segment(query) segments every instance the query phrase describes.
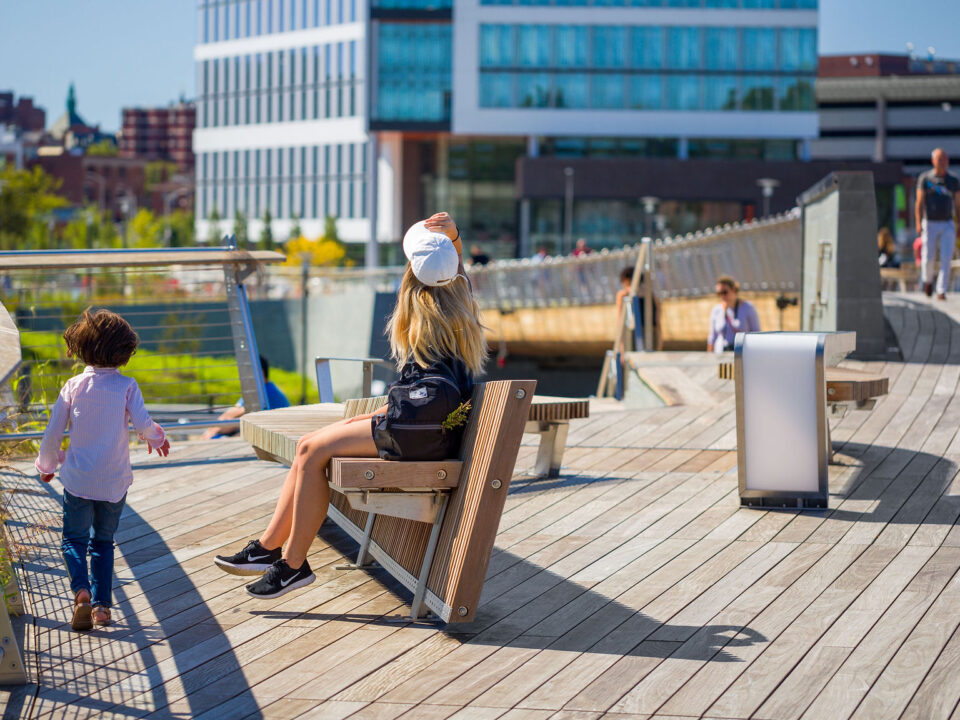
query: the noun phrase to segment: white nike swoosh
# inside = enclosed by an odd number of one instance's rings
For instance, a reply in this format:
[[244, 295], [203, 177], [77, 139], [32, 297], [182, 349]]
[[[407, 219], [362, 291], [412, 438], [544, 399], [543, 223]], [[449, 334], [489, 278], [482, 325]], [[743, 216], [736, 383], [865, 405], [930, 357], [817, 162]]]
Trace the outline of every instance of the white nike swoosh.
[[250, 556], [248, 557], [248, 561], [255, 561], [269, 558], [271, 556], [269, 555], [264, 555], [260, 556]]
[[280, 583], [281, 587], [285, 587], [291, 583], [296, 577], [297, 576], [293, 576], [286, 581], [280, 580]]

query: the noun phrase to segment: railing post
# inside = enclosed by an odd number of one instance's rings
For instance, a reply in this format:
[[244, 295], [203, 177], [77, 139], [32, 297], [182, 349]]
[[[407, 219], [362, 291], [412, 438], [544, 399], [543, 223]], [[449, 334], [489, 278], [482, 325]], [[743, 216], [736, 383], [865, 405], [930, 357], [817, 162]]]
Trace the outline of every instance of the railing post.
[[[255, 262], [251, 260], [250, 264], [240, 265], [223, 264], [227, 301], [231, 322], [231, 328], [244, 405], [248, 412], [258, 411], [267, 407], [265, 386], [247, 293], [242, 281], [255, 270]], [[224, 245], [234, 250], [238, 249], [236, 237], [232, 235], [224, 238]]]
[[644, 272], [644, 316], [643, 320], [644, 326], [644, 351], [649, 352], [654, 350], [653, 320], [654, 316], [653, 309], [653, 287], [654, 281], [653, 244], [651, 238], [645, 236], [642, 241], [645, 247]]

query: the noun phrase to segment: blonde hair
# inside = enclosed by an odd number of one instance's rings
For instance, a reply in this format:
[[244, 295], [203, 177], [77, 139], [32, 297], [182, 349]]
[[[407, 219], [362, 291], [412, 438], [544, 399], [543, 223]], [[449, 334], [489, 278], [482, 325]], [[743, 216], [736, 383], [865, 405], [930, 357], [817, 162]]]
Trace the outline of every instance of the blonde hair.
[[418, 280], [408, 264], [401, 283], [396, 304], [387, 326], [392, 353], [399, 369], [411, 359], [423, 368], [444, 357], [459, 358], [474, 375], [482, 373], [487, 350], [483, 329], [479, 319], [480, 310], [464, 277], [457, 277], [450, 284], [440, 287], [426, 286]]
[[888, 227], [884, 226], [878, 232], [878, 248], [879, 252], [887, 252], [887, 254], [892, 254], [895, 250], [895, 246], [893, 234]]

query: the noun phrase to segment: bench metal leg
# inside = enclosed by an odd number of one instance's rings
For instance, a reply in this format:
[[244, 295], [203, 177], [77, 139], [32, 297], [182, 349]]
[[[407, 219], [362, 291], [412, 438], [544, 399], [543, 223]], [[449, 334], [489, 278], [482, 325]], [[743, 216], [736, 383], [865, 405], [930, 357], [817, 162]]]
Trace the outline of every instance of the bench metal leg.
[[352, 563], [343, 564], [335, 566], [338, 570], [360, 569], [372, 567], [377, 563], [366, 564], [367, 555], [373, 527], [376, 516], [374, 512], [368, 512], [366, 524], [365, 523], [364, 535], [360, 545], [356, 562]]
[[559, 475], [569, 427], [569, 421], [552, 421], [541, 424], [540, 434], [541, 438], [535, 469], [535, 475], [540, 478], [555, 478]]
[[445, 492], [439, 501], [440, 505], [426, 548], [411, 606], [410, 618], [416, 620], [427, 614], [426, 609], [423, 604], [423, 600], [427, 587], [428, 578], [448, 502], [449, 495]]

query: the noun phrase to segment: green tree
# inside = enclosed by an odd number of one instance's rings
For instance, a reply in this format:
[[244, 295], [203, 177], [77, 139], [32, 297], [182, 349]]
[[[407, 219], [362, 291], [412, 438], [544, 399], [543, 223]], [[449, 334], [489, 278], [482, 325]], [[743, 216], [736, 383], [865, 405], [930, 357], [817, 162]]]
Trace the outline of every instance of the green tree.
[[321, 239], [340, 242], [340, 240], [337, 229], [336, 218], [329, 215], [325, 217], [324, 226], [324, 231]]
[[146, 164], [145, 171], [145, 188], [149, 191], [155, 186], [165, 182], [171, 178], [176, 172], [177, 168], [176, 164], [168, 161], [151, 161]]
[[248, 227], [245, 215], [238, 209], [235, 214], [233, 232], [236, 238], [238, 248], [243, 249], [247, 249], [249, 242]]
[[118, 155], [118, 149], [116, 143], [109, 139], [105, 138], [88, 146], [85, 153], [90, 156], [114, 157]]
[[169, 231], [169, 247], [191, 247], [195, 245], [195, 218], [193, 213], [189, 213], [181, 210], [175, 210], [166, 217], [166, 220]]
[[65, 199], [55, 194], [60, 186], [60, 181], [45, 173], [38, 165], [29, 170], [20, 170], [8, 166], [0, 168], [0, 249], [6, 250], [49, 247], [52, 241], [48, 225], [53, 211], [68, 204]]
[[61, 233], [62, 245], [68, 248], [77, 249], [110, 248], [120, 247], [121, 243], [119, 235], [115, 226], [106, 213], [99, 210], [94, 206], [87, 206], [81, 211], [77, 212], [71, 220], [63, 226]]
[[262, 228], [259, 239], [259, 247], [263, 250], [273, 250], [275, 243], [272, 231], [272, 217], [268, 208], [264, 214], [262, 220]]
[[145, 208], [140, 208], [132, 219], [128, 222], [127, 229], [128, 246], [138, 248], [153, 248], [162, 246], [164, 223], [149, 210]]
[[296, 214], [293, 214], [293, 223], [288, 237], [288, 241], [297, 239], [303, 236], [303, 233], [300, 225], [299, 218]]
[[207, 218], [208, 222], [208, 230], [206, 240], [206, 244], [213, 245], [218, 245], [221, 239], [220, 232], [220, 223], [221, 217], [217, 208], [213, 207]]

